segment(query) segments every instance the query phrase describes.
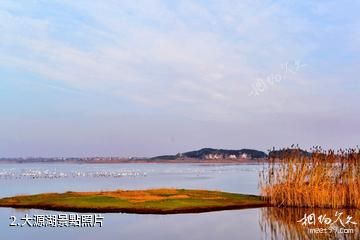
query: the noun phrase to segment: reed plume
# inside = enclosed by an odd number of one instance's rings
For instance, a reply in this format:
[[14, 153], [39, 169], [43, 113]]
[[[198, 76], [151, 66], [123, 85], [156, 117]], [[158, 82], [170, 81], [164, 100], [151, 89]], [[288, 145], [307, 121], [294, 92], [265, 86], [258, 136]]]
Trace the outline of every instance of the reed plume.
[[342, 208], [360, 208], [360, 149], [341, 149], [337, 151], [331, 150], [324, 150], [319, 147], [313, 147], [310, 154], [306, 154], [297, 147], [280, 151], [282, 154], [270, 155], [268, 163], [263, 169], [260, 174], [260, 186], [261, 194], [274, 206], [307, 207]]

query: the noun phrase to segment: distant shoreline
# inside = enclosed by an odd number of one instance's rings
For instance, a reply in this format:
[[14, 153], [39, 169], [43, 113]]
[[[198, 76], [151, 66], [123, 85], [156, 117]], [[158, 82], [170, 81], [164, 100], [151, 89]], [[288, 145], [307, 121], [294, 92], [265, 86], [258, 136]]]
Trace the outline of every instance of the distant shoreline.
[[265, 162], [269, 158], [267, 154], [261, 151], [252, 149], [240, 149], [238, 150], [226, 149], [202, 148], [198, 150], [174, 154], [176, 155], [164, 155], [152, 157], [140, 157], [102, 156], [80, 157], [7, 157], [0, 157], [0, 163], [4, 162], [9, 163], [85, 163], [157, 163], [229, 163], [233, 164], [240, 163], [244, 163]]
[[33, 164], [39, 163], [56, 164], [60, 163], [69, 164], [120, 164], [139, 163], [143, 164], [160, 163], [170, 163], [168, 164], [175, 163], [177, 164], [182, 163], [197, 163], [220, 164], [247, 164], [262, 163], [266, 163], [268, 160], [264, 158], [262, 159], [243, 159], [239, 160], [229, 159], [193, 159], [189, 158], [187, 159], [166, 160], [162, 159], [130, 159], [132, 160], [127, 159], [105, 160], [88, 160], [84, 159], [74, 160], [47, 160], [37, 159], [39, 160], [32, 159], [26, 160], [28, 159], [19, 160], [15, 159], [11, 160], [0, 160], [0, 164], [30, 164], [35, 163]]

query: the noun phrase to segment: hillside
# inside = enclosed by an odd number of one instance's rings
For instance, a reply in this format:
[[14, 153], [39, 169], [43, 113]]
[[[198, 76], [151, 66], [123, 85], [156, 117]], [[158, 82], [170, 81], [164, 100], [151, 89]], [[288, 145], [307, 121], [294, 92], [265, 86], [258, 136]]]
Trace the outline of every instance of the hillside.
[[157, 156], [150, 159], [170, 160], [174, 160], [183, 158], [200, 159], [214, 160], [219, 159], [254, 159], [267, 158], [267, 154], [264, 152], [256, 150], [251, 149], [229, 150], [223, 149], [203, 148], [203, 149], [181, 153], [179, 153], [175, 155], [167, 155]]

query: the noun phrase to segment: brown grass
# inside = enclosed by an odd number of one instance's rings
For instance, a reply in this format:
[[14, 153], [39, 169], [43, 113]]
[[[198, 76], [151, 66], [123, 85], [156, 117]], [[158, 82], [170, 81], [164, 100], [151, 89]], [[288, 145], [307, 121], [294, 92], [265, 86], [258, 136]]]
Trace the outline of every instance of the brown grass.
[[236, 209], [258, 207], [263, 207], [269, 205], [260, 196], [248, 195], [215, 191], [184, 189], [151, 189], [149, 190], [123, 190], [95, 192], [79, 192], [49, 193], [9, 197], [0, 199], [0, 207], [27, 208], [32, 208], [63, 211], [92, 212], [117, 212], [132, 213], [155, 214], [192, 213]]
[[301, 153], [298, 148], [288, 152], [280, 159], [270, 158], [268, 166], [264, 168], [260, 175], [260, 184], [261, 194], [266, 197], [271, 204], [275, 206], [314, 207], [337, 208], [360, 208], [360, 149], [337, 150], [336, 152], [332, 150], [324, 151], [319, 146], [312, 150], [311, 156], [307, 156]]
[[[190, 197], [189, 195], [183, 194], [178, 194], [176, 189], [172, 189], [170, 188], [168, 189], [151, 189], [147, 191], [139, 190], [127, 190], [107, 191], [103, 191], [96, 193], [95, 194], [98, 196], [107, 196], [129, 201], [130, 202], [137, 202], [156, 201], [170, 199], [185, 199]], [[87, 196], [94, 195], [95, 192], [80, 192], [76, 194], [83, 196]]]
[[143, 191], [139, 191], [135, 190], [131, 191], [125, 191], [119, 190], [115, 192], [102, 192], [101, 195], [106, 196], [114, 197], [122, 199], [127, 200], [130, 202], [139, 202], [152, 201], [156, 201], [168, 199], [182, 199], [189, 198], [189, 196], [185, 194], [180, 195], [176, 193], [176, 189], [159, 189], [155, 190], [151, 190], [147, 192]]

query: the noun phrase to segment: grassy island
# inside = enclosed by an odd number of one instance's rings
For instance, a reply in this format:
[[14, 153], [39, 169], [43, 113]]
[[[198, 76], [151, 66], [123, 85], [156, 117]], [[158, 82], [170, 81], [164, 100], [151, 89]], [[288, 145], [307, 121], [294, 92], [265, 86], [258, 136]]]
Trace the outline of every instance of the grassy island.
[[151, 189], [149, 190], [123, 190], [95, 192], [76, 192], [54, 193], [48, 193], [32, 195], [24, 195], [0, 199], [0, 207], [25, 208], [29, 208], [64, 211], [113, 213], [117, 212], [126, 213], [157, 214], [192, 213], [237, 209], [260, 207], [268, 205], [260, 196], [237, 194], [217, 191], [197, 190], [175, 189]]

